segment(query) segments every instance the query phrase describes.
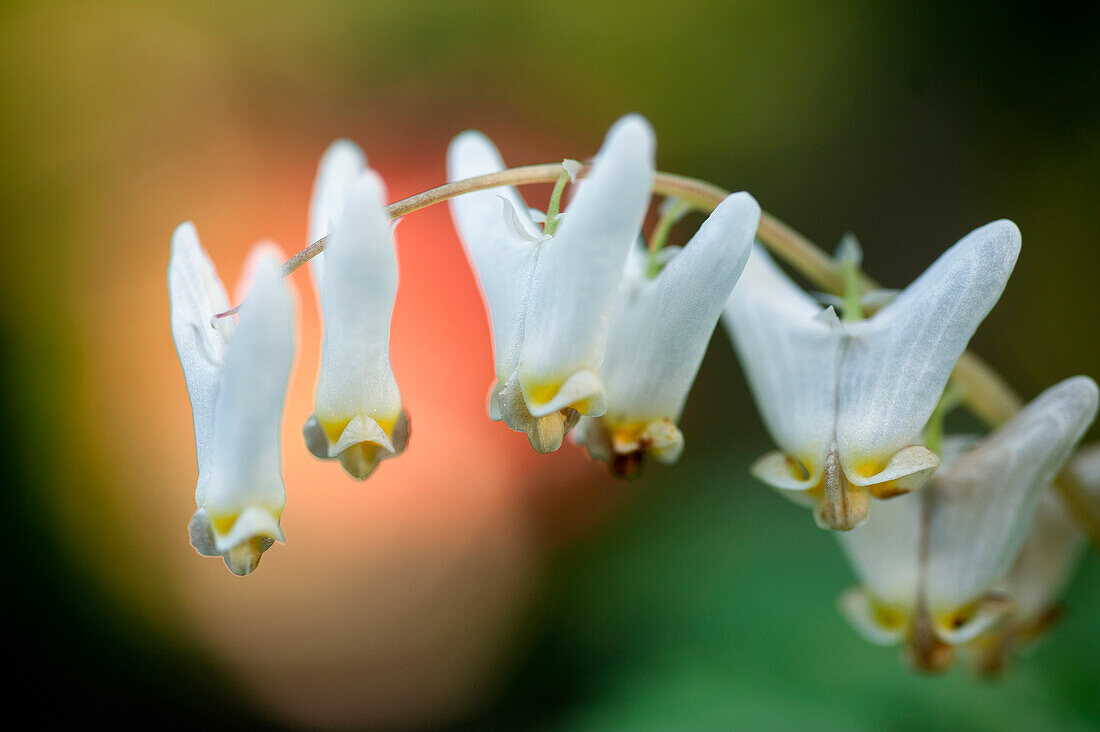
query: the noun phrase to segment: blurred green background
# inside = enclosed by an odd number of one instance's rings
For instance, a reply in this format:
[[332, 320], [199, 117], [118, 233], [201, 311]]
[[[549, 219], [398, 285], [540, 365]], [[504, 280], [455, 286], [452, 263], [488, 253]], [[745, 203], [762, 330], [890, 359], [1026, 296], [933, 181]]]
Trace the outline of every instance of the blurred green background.
[[[36, 714], [135, 723], [380, 727], [1060, 729], [1100, 727], [1100, 563], [1090, 554], [1069, 593], [1067, 617], [1035, 652], [998, 683], [974, 681], [964, 667], [931, 681], [908, 673], [893, 652], [866, 645], [834, 613], [835, 596], [853, 581], [833, 542], [805, 513], [753, 482], [745, 468], [769, 446], [724, 333], [716, 335], [683, 419], [688, 445], [682, 464], [618, 487], [574, 454], [532, 463], [522, 440], [478, 411], [490, 377], [482, 316], [474, 304], [462, 311], [480, 340], [469, 394], [455, 412], [488, 435], [484, 451], [434, 444], [428, 408], [423, 443], [442, 446], [403, 457], [422, 466], [407, 485], [307, 486], [312, 471], [337, 485], [328, 467], [305, 462], [288, 465], [288, 511], [317, 517], [266, 556], [256, 577], [239, 582], [185, 545], [195, 467], [184, 384], [169, 338], [164, 274], [171, 228], [192, 217], [229, 283], [253, 240], [272, 235], [289, 250], [301, 246], [312, 169], [327, 142], [346, 135], [363, 145], [397, 197], [443, 181], [445, 144], [462, 128], [482, 128], [516, 164], [590, 156], [613, 119], [632, 110], [648, 116], [658, 133], [658, 167], [752, 192], [765, 208], [830, 249], [846, 230], [859, 235], [868, 270], [887, 286], [902, 286], [963, 234], [995, 218], [1011, 217], [1023, 231], [1024, 249], [1004, 297], [973, 343], [1027, 397], [1069, 374], [1100, 376], [1095, 281], [1100, 271], [1100, 11], [1020, 3], [557, 2], [155, 3], [8, 2], [0, 12], [0, 193], [6, 271], [0, 306], [7, 507], [9, 659], [20, 668], [16, 693], [47, 692], [53, 700]], [[455, 276], [467, 304], [476, 302], [444, 209], [402, 224], [402, 289]], [[464, 359], [464, 341], [440, 336], [447, 302], [407, 305], [408, 362]], [[307, 278], [299, 275], [304, 349], [285, 426], [288, 461], [312, 386], [316, 328]], [[352, 501], [340, 531], [331, 529], [336, 500]], [[408, 365], [413, 385], [446, 378]], [[453, 559], [451, 529], [466, 552]], [[330, 605], [342, 612], [307, 625]]]

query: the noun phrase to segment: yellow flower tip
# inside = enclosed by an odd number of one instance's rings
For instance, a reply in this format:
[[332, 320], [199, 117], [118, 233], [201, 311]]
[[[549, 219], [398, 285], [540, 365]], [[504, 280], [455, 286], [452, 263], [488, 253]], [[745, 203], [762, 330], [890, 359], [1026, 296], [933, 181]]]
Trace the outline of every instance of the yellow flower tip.
[[284, 541], [283, 532], [279, 523], [283, 509], [257, 505], [250, 505], [239, 511], [210, 512], [200, 509], [192, 520], [191, 529], [192, 543], [200, 554], [207, 556], [221, 556], [229, 570], [239, 576], [246, 576], [256, 569], [261, 555], [277, 541]]
[[[345, 431], [357, 415], [340, 417], [324, 416], [318, 415], [317, 421], [329, 442], [334, 445], [339, 442]], [[366, 418], [373, 420], [384, 433], [392, 439], [396, 424], [403, 415], [403, 411], [396, 414], [386, 415], [365, 414]]]
[[535, 383], [524, 388], [524, 393], [528, 401], [533, 404], [540, 405], [548, 403], [557, 395], [560, 390], [562, 385], [562, 381], [553, 381], [549, 382]]
[[396, 416], [385, 415], [373, 416], [361, 414], [349, 419], [312, 415], [302, 430], [309, 450], [321, 460], [337, 459], [350, 476], [358, 480], [363, 480], [370, 476], [382, 460], [400, 454], [406, 448], [410, 433], [410, 423], [407, 412], [400, 410]]
[[389, 445], [367, 440], [351, 445], [338, 454], [338, 458], [345, 471], [352, 477], [358, 480], [364, 480], [372, 474], [382, 460], [401, 453], [406, 448], [411, 431], [410, 423], [407, 413], [402, 411], [397, 419], [384, 419], [376, 421], [390, 439]]
[[983, 601], [976, 601], [962, 607], [949, 611], [939, 613], [935, 615], [934, 622], [937, 629], [941, 635], [957, 631], [968, 623], [972, 621], [977, 614], [979, 606]]
[[607, 410], [606, 397], [603, 385], [595, 371], [587, 369], [579, 369], [565, 378], [553, 378], [522, 376], [518, 379], [526, 409], [533, 417], [538, 418], [552, 412], [570, 408], [576, 411], [579, 415], [600, 416]]
[[590, 457], [607, 462], [611, 474], [616, 477], [630, 479], [638, 477], [641, 473], [647, 458], [653, 457], [665, 464], [675, 463], [683, 450], [683, 436], [672, 420], [664, 417], [648, 420], [615, 421], [606, 417], [586, 419], [576, 441], [587, 448]]
[[874, 621], [882, 628], [889, 631], [898, 631], [902, 630], [908, 621], [908, 612], [901, 608], [894, 606], [888, 605], [875, 601], [872, 605]]
[[242, 510], [225, 512], [208, 511], [209, 520], [218, 541], [232, 541], [239, 538], [243, 539], [242, 533], [251, 534], [276, 540], [282, 541], [283, 537], [279, 524], [283, 508], [252, 504]]
[[885, 461], [869, 459], [859, 460], [852, 468], [851, 471], [854, 475], [860, 478], [869, 479], [881, 472], [884, 466]]
[[873, 484], [867, 487], [874, 499], [884, 500], [906, 494], [911, 492], [911, 488], [899, 485], [897, 481], [892, 480], [881, 483]]

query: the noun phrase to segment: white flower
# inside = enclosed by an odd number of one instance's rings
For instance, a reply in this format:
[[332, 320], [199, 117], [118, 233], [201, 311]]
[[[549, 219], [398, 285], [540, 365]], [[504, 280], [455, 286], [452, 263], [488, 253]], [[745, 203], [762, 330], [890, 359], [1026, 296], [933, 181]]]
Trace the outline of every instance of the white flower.
[[885, 645], [906, 639], [915, 665], [926, 670], [942, 670], [951, 660], [951, 646], [970, 641], [1002, 618], [1012, 605], [1001, 593], [990, 592], [1020, 552], [1042, 496], [1097, 413], [1098, 386], [1088, 377], [1074, 377], [1046, 390], [1004, 426], [966, 450], [958, 440], [944, 440], [944, 465], [924, 490], [880, 504], [865, 525], [838, 537], [864, 587], [843, 594], [840, 610], [866, 638]]
[[[341, 139], [332, 143], [326, 150], [322, 157], [314, 183], [309, 211], [308, 241], [312, 243], [332, 233], [343, 212], [348, 193], [359, 176], [367, 170], [366, 158], [358, 146], [349, 140]], [[325, 259], [323, 252], [310, 260], [310, 269], [315, 290], [319, 299], [322, 291]]]
[[[611, 307], [629, 248], [637, 237], [648, 206], [653, 170], [654, 139], [649, 124], [636, 115], [618, 120], [609, 133], [590, 175], [577, 184], [576, 194], [552, 237], [543, 236], [516, 190], [509, 188], [472, 193], [451, 199], [452, 212], [463, 244], [477, 274], [491, 320], [497, 380], [490, 397], [490, 415], [518, 431], [526, 432], [533, 447], [540, 452], [555, 451], [580, 415], [601, 416], [607, 403], [600, 375]], [[457, 180], [502, 170], [503, 164], [491, 142], [478, 132], [465, 132], [452, 141], [448, 159], [449, 179]]]
[[[1011, 613], [1006, 621], [975, 639], [970, 645], [977, 668], [984, 673], [996, 673], [1005, 667], [1010, 652], [1038, 638], [1058, 617], [1061, 609], [1059, 599], [1087, 545], [1086, 536], [1063, 499], [1051, 486], [1043, 492], [1028, 536], [1008, 573], [996, 584], [996, 590], [1012, 599]], [[1075, 482], [1092, 502], [1100, 502], [1100, 446], [1095, 444], [1080, 450], [1070, 462], [1063, 476]]]
[[870, 510], [870, 494], [881, 499], [919, 488], [939, 465], [936, 455], [919, 444], [920, 434], [942, 394], [952, 368], [979, 324], [998, 299], [1015, 264], [1021, 243], [1017, 227], [1004, 219], [987, 225], [965, 236], [892, 301], [867, 320], [841, 323], [830, 308], [824, 309], [781, 272], [760, 248], [756, 247], [726, 306], [724, 317], [764, 422], [780, 449], [756, 461], [751, 471], [762, 481], [815, 504], [815, 519], [824, 527], [845, 530], [860, 525]]
[[[389, 326], [397, 290], [397, 264], [391, 229], [384, 206], [385, 186], [374, 171], [362, 169], [363, 159], [351, 143], [342, 140], [330, 147], [322, 161], [311, 214], [313, 234], [322, 230], [330, 235], [325, 251], [314, 258], [323, 260], [317, 268], [324, 329], [321, 366], [314, 411], [303, 430], [308, 449], [319, 459], [338, 459], [349, 474], [358, 479], [367, 479], [381, 460], [401, 453], [408, 442], [409, 424], [389, 362]], [[331, 214], [337, 221], [323, 228], [318, 222]], [[361, 172], [351, 175], [358, 165]]]
[[184, 223], [174, 232], [169, 273], [172, 329], [193, 409], [199, 475], [196, 490], [197, 510], [190, 524], [191, 542], [201, 555], [222, 557], [232, 573], [245, 576], [256, 568], [262, 553], [275, 541], [285, 540], [279, 521], [285, 504], [285, 489], [280, 472], [279, 432], [285, 394], [294, 353], [294, 300], [281, 274], [279, 253], [273, 247], [258, 245], [250, 257], [251, 287], [240, 311], [239, 326], [228, 317], [215, 320], [213, 316], [229, 309], [227, 295], [191, 224]]
[[600, 374], [606, 389], [607, 412], [601, 417], [583, 417], [573, 437], [587, 447], [591, 457], [609, 461], [613, 472], [627, 477], [638, 469], [647, 452], [668, 465], [679, 459], [684, 441], [677, 424], [722, 308], [747, 261], [760, 216], [760, 206], [748, 193], [736, 193], [723, 200], [684, 249], [670, 246], [660, 253], [670, 260], [654, 279], [646, 276], [646, 252], [643, 241], [632, 248], [613, 308], [605, 356]]

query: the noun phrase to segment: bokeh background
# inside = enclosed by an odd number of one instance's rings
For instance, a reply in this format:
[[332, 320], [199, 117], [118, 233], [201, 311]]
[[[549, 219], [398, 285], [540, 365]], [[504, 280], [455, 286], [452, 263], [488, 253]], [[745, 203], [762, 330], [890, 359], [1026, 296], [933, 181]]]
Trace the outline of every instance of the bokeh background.
[[[537, 460], [523, 439], [483, 414], [492, 369], [485, 317], [444, 206], [409, 216], [398, 231], [401, 286], [393, 324], [393, 363], [414, 428], [410, 451], [361, 485], [305, 453], [298, 430], [310, 411], [320, 343], [314, 295], [304, 272], [292, 278], [300, 305], [300, 348], [284, 424], [287, 544], [268, 551], [256, 575], [240, 580], [187, 545], [195, 472], [189, 405], [169, 332], [165, 274], [172, 228], [190, 218], [229, 284], [252, 242], [271, 237], [289, 252], [304, 246], [308, 194], [321, 150], [340, 135], [359, 141], [397, 199], [443, 181], [447, 140], [469, 126], [485, 130], [515, 165], [592, 155], [614, 118], [641, 111], [658, 130], [658, 167], [752, 192], [765, 208], [829, 248], [849, 229], [862, 240], [867, 268], [886, 285], [902, 286], [963, 234], [994, 218], [1012, 217], [1024, 232], [1024, 251], [1005, 295], [973, 342], [1027, 397], [1069, 374], [1100, 376], [1096, 288], [1100, 265], [1100, 17], [1095, 9], [1004, 3], [629, 2], [81, 3], [4, 2], [0, 16], [0, 202], [4, 239], [0, 309], [6, 547], [5, 654], [19, 681], [7, 689], [45, 718], [210, 726], [603, 728], [1089, 728], [1100, 722], [1100, 561], [1088, 555], [1068, 596], [1069, 614], [1038, 650], [998, 683], [975, 681], [964, 667], [936, 680], [910, 675], [893, 650], [865, 645], [834, 612], [835, 595], [853, 582], [830, 535], [746, 475], [749, 461], [770, 447], [724, 333], [716, 334], [682, 422], [689, 446], [680, 464], [619, 485], [571, 447]], [[540, 205], [547, 191], [524, 191]]]

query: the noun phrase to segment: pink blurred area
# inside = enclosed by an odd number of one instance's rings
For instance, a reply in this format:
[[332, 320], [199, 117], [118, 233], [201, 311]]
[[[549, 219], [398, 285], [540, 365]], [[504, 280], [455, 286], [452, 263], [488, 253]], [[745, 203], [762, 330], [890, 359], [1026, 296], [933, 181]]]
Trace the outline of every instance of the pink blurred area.
[[[397, 227], [400, 285], [392, 325], [392, 363], [413, 428], [410, 447], [364, 483], [353, 482], [334, 462], [319, 463], [304, 448], [299, 428], [310, 414], [319, 358], [320, 323], [309, 276], [303, 269], [291, 277], [300, 309], [299, 352], [284, 416], [283, 457], [288, 499], [283, 521], [288, 543], [268, 550], [254, 576], [234, 578], [217, 559], [199, 557], [188, 544], [186, 526], [194, 507], [195, 459], [189, 402], [169, 331], [165, 274], [171, 229], [182, 217], [192, 219], [231, 293], [248, 249], [259, 238], [272, 238], [290, 254], [303, 246], [309, 192], [322, 146], [262, 134], [219, 147], [215, 158], [191, 157], [185, 149], [154, 157], [155, 168], [110, 189], [119, 198], [96, 241], [138, 239], [82, 283], [95, 310], [86, 314], [93, 371], [89, 396], [97, 454], [105, 456], [108, 493], [65, 502], [65, 533], [86, 564], [156, 624], [197, 644], [236, 686], [275, 715], [310, 725], [410, 725], [439, 721], [492, 700], [511, 660], [521, 653], [525, 618], [538, 588], [540, 563], [549, 551], [603, 515], [622, 491], [571, 443], [552, 456], [536, 456], [523, 436], [487, 419], [486, 397], [493, 373], [486, 315], [445, 205], [412, 214]], [[369, 131], [359, 138], [395, 200], [442, 182], [446, 135], [427, 130], [432, 143], [413, 151]]]

